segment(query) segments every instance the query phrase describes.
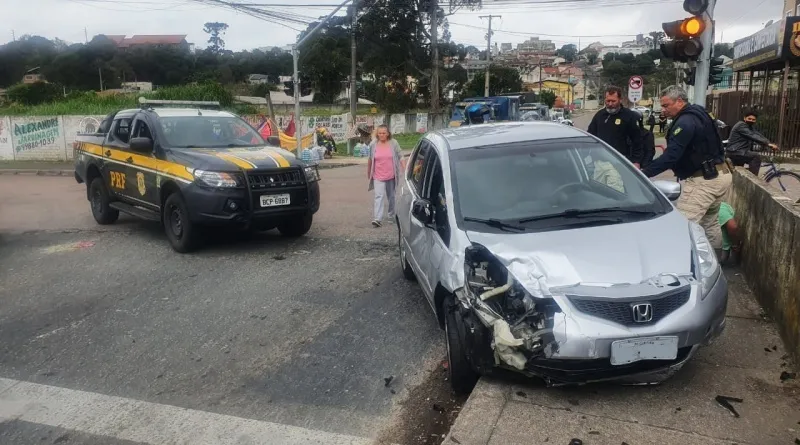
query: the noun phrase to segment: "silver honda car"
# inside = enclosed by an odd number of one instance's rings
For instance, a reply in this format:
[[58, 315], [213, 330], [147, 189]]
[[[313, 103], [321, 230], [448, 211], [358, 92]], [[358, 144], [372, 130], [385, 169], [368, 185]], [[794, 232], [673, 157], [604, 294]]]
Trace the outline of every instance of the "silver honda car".
[[715, 253], [701, 227], [688, 221], [670, 202], [680, 196], [680, 185], [673, 181], [651, 181], [612, 148], [581, 130], [556, 123], [520, 122], [479, 125], [430, 132], [416, 145], [401, 179], [397, 213], [400, 261], [405, 278], [417, 280], [445, 332], [452, 388], [469, 392], [479, 377], [503, 368], [544, 379], [549, 385], [566, 385], [608, 380], [645, 384], [661, 382], [673, 374], [702, 346], [717, 337], [724, 330], [728, 288]]

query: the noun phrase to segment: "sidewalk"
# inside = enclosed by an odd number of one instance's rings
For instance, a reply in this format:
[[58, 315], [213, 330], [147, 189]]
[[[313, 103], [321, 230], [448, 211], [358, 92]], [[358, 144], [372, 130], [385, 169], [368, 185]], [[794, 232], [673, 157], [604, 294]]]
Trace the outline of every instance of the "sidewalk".
[[[72, 161], [58, 161], [54, 162], [42, 161], [0, 161], [0, 175], [27, 175], [50, 176], [73, 176], [74, 170], [74, 166]], [[368, 158], [342, 157], [337, 157], [330, 159], [326, 159], [320, 162], [319, 169], [325, 169], [361, 165], [366, 165]]]
[[[535, 381], [514, 382], [506, 380], [481, 379], [465, 405], [443, 444], [479, 445], [522, 444], [568, 445], [572, 439], [580, 439], [583, 445], [602, 445], [753, 444], [794, 444], [800, 434], [800, 414], [797, 409], [800, 398], [800, 385], [781, 372], [793, 372], [773, 323], [762, 318], [760, 309], [738, 270], [727, 269], [730, 291], [726, 332], [712, 345], [704, 348], [673, 378], [658, 386], [623, 386], [611, 384], [596, 384], [571, 388], [547, 388]], [[741, 403], [732, 403], [741, 417], [736, 417], [714, 400], [719, 395], [741, 398]]]

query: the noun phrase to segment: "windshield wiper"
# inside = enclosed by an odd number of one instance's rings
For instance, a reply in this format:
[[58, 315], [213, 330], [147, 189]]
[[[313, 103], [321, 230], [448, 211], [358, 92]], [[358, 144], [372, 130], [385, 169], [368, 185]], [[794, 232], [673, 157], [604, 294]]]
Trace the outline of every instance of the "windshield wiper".
[[558, 213], [526, 218], [519, 220], [518, 223], [522, 224], [532, 222], [560, 218], [580, 218], [585, 216], [589, 216], [613, 213], [620, 214], [652, 215], [657, 213], [654, 211], [639, 210], [616, 207], [608, 207], [610, 208], [605, 208], [586, 210], [572, 209], [568, 209], [562, 212]]
[[515, 231], [520, 232], [525, 230], [525, 228], [514, 224], [507, 223], [497, 219], [491, 218], [487, 219], [471, 217], [463, 217], [464, 221], [484, 224], [488, 226], [508, 231]]

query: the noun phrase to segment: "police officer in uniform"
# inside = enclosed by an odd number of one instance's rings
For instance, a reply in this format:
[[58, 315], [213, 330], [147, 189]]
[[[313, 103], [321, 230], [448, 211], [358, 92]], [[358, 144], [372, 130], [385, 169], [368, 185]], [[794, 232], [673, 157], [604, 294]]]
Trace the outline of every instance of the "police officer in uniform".
[[721, 245], [721, 233], [718, 221], [718, 214], [720, 206], [727, 196], [732, 184], [732, 173], [725, 161], [724, 150], [715, 122], [703, 107], [689, 104], [687, 92], [678, 86], [670, 86], [661, 95], [661, 104], [664, 116], [673, 120], [666, 136], [667, 146], [663, 154], [642, 170], [649, 177], [653, 177], [671, 168], [682, 185], [682, 192], [676, 207], [690, 220], [703, 226], [713, 246], [718, 249]]
[[615, 149], [638, 167], [643, 157], [643, 151], [641, 134], [639, 126], [640, 114], [622, 106], [622, 89], [612, 86], [606, 89], [605, 96], [605, 108], [599, 111], [593, 118], [588, 128], [588, 132], [602, 140]]

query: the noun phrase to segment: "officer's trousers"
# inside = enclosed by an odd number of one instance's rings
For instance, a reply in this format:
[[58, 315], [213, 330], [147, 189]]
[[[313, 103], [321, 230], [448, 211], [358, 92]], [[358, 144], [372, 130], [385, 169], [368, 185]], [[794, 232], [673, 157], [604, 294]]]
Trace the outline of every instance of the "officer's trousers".
[[722, 244], [722, 236], [718, 218], [718, 214], [721, 203], [728, 199], [732, 183], [732, 174], [728, 172], [720, 172], [716, 179], [707, 180], [702, 177], [693, 177], [682, 181], [682, 191], [677, 203], [677, 207], [684, 215], [689, 220], [699, 224], [704, 228], [713, 248], [720, 249]]

